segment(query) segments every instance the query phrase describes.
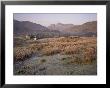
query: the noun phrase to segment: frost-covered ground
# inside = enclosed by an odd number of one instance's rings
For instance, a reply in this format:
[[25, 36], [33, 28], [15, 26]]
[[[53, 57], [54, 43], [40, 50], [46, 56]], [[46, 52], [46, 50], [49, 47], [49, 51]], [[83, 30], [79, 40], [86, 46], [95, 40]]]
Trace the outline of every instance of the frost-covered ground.
[[[68, 55], [62, 55], [58, 54], [56, 55], [51, 56], [47, 56], [35, 57], [35, 56], [29, 59], [22, 62], [16, 62], [15, 67], [15, 71], [14, 71], [17, 76], [17, 74], [20, 75], [96, 75], [97, 73], [97, 64], [95, 59], [91, 64], [80, 64], [72, 63], [68, 63], [72, 56]], [[69, 60], [64, 60], [67, 59]], [[63, 58], [65, 59], [62, 59]]]

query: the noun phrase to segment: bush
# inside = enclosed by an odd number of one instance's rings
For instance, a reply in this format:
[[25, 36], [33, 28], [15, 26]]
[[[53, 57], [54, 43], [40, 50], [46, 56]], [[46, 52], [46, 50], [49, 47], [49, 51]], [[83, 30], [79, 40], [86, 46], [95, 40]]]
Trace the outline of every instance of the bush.
[[14, 55], [15, 61], [21, 61], [26, 60], [24, 59], [31, 57], [35, 52], [36, 54], [37, 48], [33, 45], [31, 45], [27, 47], [16, 47], [14, 50]]
[[51, 55], [55, 54], [60, 53], [60, 50], [56, 47], [48, 47], [50, 46], [46, 47], [42, 50], [43, 55]]
[[62, 55], [63, 54], [74, 54], [78, 53], [78, 48], [79, 47], [75, 46], [70, 47], [72, 46], [68, 46], [64, 48], [63, 49]]
[[46, 62], [46, 59], [41, 59], [40, 62], [42, 63]]
[[[68, 37], [52, 38], [48, 38], [44, 39], [39, 42], [39, 40], [36, 42], [32, 42], [32, 44], [29, 44], [25, 46], [19, 47], [15, 47], [14, 51], [14, 55], [15, 61], [24, 60], [27, 58], [31, 57], [31, 56], [37, 52], [39, 52], [43, 55], [48, 55], [46, 56], [51, 55], [58, 54], [58, 53], [60, 54], [73, 55], [75, 59], [68, 60], [70, 61], [67, 63], [91, 63], [94, 59], [95, 61], [97, 53], [96, 48], [97, 48], [96, 43], [96, 38], [88, 37], [80, 37], [82, 38], [75, 36], [77, 37], [72, 36], [74, 37], [70, 36], [72, 37]], [[64, 57], [62, 60], [66, 60]], [[43, 62], [42, 60], [41, 62]]]

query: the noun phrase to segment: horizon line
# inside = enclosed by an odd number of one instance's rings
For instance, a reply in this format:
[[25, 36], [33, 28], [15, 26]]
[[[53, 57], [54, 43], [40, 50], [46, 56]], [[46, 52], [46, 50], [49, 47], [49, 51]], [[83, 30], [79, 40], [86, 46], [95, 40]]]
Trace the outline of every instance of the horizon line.
[[[47, 26], [46, 25], [42, 25], [42, 24], [31, 21], [27, 20], [28, 21], [22, 21], [14, 19], [13, 18], [13, 22], [15, 20], [21, 22], [30, 22], [35, 24], [39, 24], [43, 26], [47, 27], [51, 25], [64, 24], [64, 25], [67, 24], [71, 24], [77, 26], [75, 24], [71, 23], [63, 23], [61, 22], [53, 23]], [[82, 25], [89, 22], [95, 22], [96, 21], [97, 23], [97, 20], [92, 20], [94, 21], [89, 21], [81, 23], [82, 24], [76, 24], [78, 25]]]

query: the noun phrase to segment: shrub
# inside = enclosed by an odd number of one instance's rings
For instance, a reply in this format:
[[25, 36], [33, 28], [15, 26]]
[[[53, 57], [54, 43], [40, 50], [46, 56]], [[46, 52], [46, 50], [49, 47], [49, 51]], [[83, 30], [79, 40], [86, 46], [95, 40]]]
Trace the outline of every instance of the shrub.
[[46, 59], [41, 59], [40, 62], [42, 63], [46, 62]]
[[74, 54], [78, 53], [78, 47], [76, 46], [68, 46], [66, 47], [65, 47], [61, 50], [63, 51], [62, 54]]
[[96, 59], [96, 52], [95, 48], [91, 48], [91, 46], [89, 49], [89, 47], [85, 49], [83, 62], [86, 63], [92, 63], [92, 61]]
[[[61, 54], [73, 55], [75, 59], [71, 59], [71, 60], [69, 59], [68, 63], [89, 63], [93, 61], [95, 59], [96, 59], [97, 52], [96, 49], [97, 45], [96, 47], [96, 38], [86, 37], [78, 37], [70, 36], [72, 37], [67, 37], [53, 38], [49, 38], [41, 40], [40, 41], [39, 43], [39, 39], [37, 42], [33, 42], [29, 41], [33, 44], [29, 44], [25, 46], [19, 47], [15, 47], [14, 51], [14, 55], [15, 61], [24, 60], [27, 58], [31, 57], [34, 54], [38, 51], [39, 52], [43, 55], [52, 55], [60, 53]], [[66, 61], [66, 58], [61, 59], [65, 61]]]
[[31, 45], [32, 46], [24, 47], [16, 47], [14, 50], [14, 55], [15, 61], [20, 61], [21, 60], [22, 61], [26, 59], [27, 58], [31, 57], [37, 50], [37, 48], [35, 46]]
[[42, 50], [43, 55], [51, 55], [55, 54], [60, 53], [60, 50], [56, 47], [48, 47], [50, 46], [46, 47]]

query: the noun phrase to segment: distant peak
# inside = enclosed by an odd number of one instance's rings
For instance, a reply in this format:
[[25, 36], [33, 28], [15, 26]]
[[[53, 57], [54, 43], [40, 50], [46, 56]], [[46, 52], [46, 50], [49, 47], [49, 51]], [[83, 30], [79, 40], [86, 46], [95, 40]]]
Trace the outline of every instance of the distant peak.
[[57, 23], [57, 25], [64, 25], [61, 23]]
[[98, 22], [96, 21], [90, 21], [83, 24], [83, 25], [87, 24], [96, 23]]

